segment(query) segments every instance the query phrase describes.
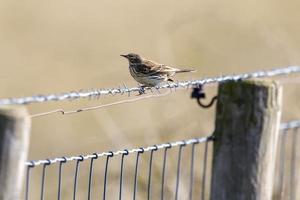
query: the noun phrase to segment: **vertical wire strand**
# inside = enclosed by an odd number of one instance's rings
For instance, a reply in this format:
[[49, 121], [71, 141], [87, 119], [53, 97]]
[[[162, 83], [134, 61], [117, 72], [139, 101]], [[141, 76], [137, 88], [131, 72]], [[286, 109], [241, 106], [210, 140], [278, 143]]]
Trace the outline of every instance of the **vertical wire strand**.
[[290, 200], [295, 200], [296, 198], [296, 187], [295, 189], [296, 184], [296, 180], [297, 176], [296, 167], [297, 149], [296, 147], [298, 135], [298, 128], [295, 128], [292, 134], [292, 140], [291, 155], [290, 172], [290, 186], [289, 184], [290, 190]]
[[25, 185], [26, 183], [25, 188], [25, 200], [29, 200], [29, 190], [30, 186], [29, 188], [30, 180], [30, 176], [31, 168], [35, 167], [34, 166], [34, 165], [30, 166], [27, 166], [26, 177], [26, 181]]
[[59, 169], [58, 184], [58, 195], [57, 199], [60, 200], [61, 198], [61, 187], [62, 183], [61, 185], [62, 179], [62, 167], [63, 163], [65, 163], [67, 161], [65, 157], [63, 157], [64, 161], [60, 161], [59, 165]]
[[44, 200], [44, 193], [45, 183], [46, 169], [47, 166], [51, 164], [49, 163], [51, 163], [49, 159], [47, 161], [49, 162], [43, 165], [42, 173], [41, 188], [41, 194], [40, 199], [43, 200]]
[[153, 153], [153, 149], [150, 153], [149, 169], [148, 180], [147, 196], [147, 200], [150, 200], [150, 196], [151, 184], [151, 180], [152, 166]]
[[44, 186], [45, 182], [44, 184], [45, 179], [46, 167], [45, 163], [43, 166], [42, 174], [41, 189], [41, 195], [40, 199], [43, 200], [44, 200]]
[[191, 158], [190, 169], [190, 175], [189, 190], [189, 198], [187, 199], [192, 200], [193, 195], [193, 191], [194, 177], [194, 159], [195, 149], [195, 145], [198, 143], [193, 143], [192, 145], [191, 152], [191, 156], [190, 160]]
[[181, 166], [182, 148], [186, 145], [185, 141], [184, 144], [180, 145], [179, 148], [178, 156], [177, 169], [176, 183], [175, 192], [175, 200], [178, 200], [178, 196], [179, 186], [180, 178]]
[[285, 130], [281, 136], [280, 154], [279, 161], [280, 159], [279, 172], [279, 192], [281, 199], [285, 199], [283, 198], [284, 194], [284, 178], [285, 172], [284, 174], [285, 168], [285, 162], [286, 146], [286, 139], [287, 131]]
[[204, 149], [204, 153], [203, 168], [202, 177], [201, 192], [201, 200], [205, 200], [205, 192], [206, 186], [205, 188], [206, 182], [206, 177], [207, 163], [207, 159], [208, 155], [207, 157], [208, 151], [208, 142], [210, 141], [206, 141], [205, 144]]
[[122, 196], [123, 180], [123, 176], [124, 160], [124, 156], [128, 155], [129, 154], [128, 150], [124, 150], [125, 152], [124, 154], [123, 152], [121, 159], [120, 172], [120, 176], [119, 191], [119, 200], [122, 200]]
[[91, 195], [92, 180], [93, 166], [94, 159], [97, 159], [98, 158], [98, 154], [94, 153], [93, 155], [96, 157], [91, 158], [89, 173], [88, 188], [88, 200], [92, 199], [91, 198], [92, 193]]
[[169, 146], [164, 149], [163, 165], [162, 172], [162, 180], [161, 189], [161, 193], [160, 197], [161, 195], [161, 200], [165, 199], [164, 198], [164, 191], [165, 175], [166, 164], [167, 158], [167, 151], [170, 147], [171, 149], [171, 145], [170, 143], [168, 144]]
[[133, 200], [137, 199], [136, 198], [137, 188], [138, 174], [139, 158], [140, 154], [144, 152], [144, 149], [143, 148], [139, 148], [141, 149], [137, 152], [136, 163], [135, 169], [134, 182], [133, 198]]
[[103, 194], [103, 200], [107, 199], [106, 198], [106, 194], [107, 182], [107, 174], [108, 168], [109, 158], [112, 157], [114, 156], [112, 155], [114, 155], [112, 151], [110, 151], [110, 155], [108, 155], [106, 159], [105, 170], [104, 179]]
[[78, 183], [78, 177], [79, 167], [79, 163], [83, 161], [84, 160], [83, 156], [78, 156], [82, 158], [78, 160], [77, 159], [75, 170], [74, 180], [73, 193], [73, 200], [76, 200], [77, 187]]
[[151, 150], [150, 154], [149, 167], [148, 180], [147, 195], [147, 200], [150, 200], [151, 194], [150, 196], [151, 190], [151, 181], [152, 169], [153, 153], [153, 152], [158, 150], [158, 147], [155, 145], [154, 144], [155, 149]]

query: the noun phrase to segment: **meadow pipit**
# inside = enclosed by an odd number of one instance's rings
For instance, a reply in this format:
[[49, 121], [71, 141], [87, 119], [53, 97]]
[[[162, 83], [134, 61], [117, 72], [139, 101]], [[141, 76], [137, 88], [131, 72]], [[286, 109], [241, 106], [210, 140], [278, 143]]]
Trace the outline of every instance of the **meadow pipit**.
[[142, 84], [143, 87], [153, 87], [159, 84], [164, 81], [174, 81], [170, 78], [173, 76], [177, 73], [190, 72], [196, 71], [192, 69], [180, 69], [157, 63], [150, 60], [148, 60], [142, 57], [137, 54], [131, 53], [122, 55], [120, 55], [128, 59], [129, 63], [129, 70], [131, 75], [138, 83]]

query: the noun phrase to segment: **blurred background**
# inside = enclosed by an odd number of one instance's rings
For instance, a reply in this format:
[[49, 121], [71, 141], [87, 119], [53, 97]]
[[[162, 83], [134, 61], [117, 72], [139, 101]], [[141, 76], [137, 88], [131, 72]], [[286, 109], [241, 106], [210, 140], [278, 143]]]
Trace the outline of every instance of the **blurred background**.
[[[43, 1], [31, 0], [21, 1], [0, 1], [0, 98], [64, 92], [84, 89], [118, 87], [125, 83], [130, 87], [138, 85], [129, 74], [127, 61], [118, 55], [125, 53], [134, 52], [152, 60], [172, 66], [191, 67], [197, 69], [196, 73], [177, 75], [176, 80], [196, 79], [214, 76], [226, 75], [300, 64], [300, 22], [299, 1], [291, 0], [284, 3], [278, 0], [250, 1], [218, 1], [214, 0], [160, 1], [133, 0], [129, 1], [112, 1], [100, 0], [80, 1], [63, 0]], [[209, 135], [213, 132], [215, 108], [202, 109], [190, 98], [190, 90], [182, 90], [163, 97], [71, 115], [54, 114], [33, 119], [29, 155], [30, 160], [67, 156], [137, 147]], [[300, 108], [298, 100], [300, 96], [299, 78], [291, 76], [287, 78], [277, 78], [284, 86], [284, 100], [282, 121], [300, 119]], [[34, 114], [60, 108], [71, 110], [127, 99], [125, 95], [118, 97], [106, 97], [95, 100], [77, 100], [70, 102], [54, 102], [43, 104], [35, 104], [28, 106], [30, 113]], [[216, 94], [217, 85], [205, 87], [208, 98]], [[45, 193], [51, 196], [53, 192], [50, 186]], [[64, 195], [68, 197], [66, 185]]]

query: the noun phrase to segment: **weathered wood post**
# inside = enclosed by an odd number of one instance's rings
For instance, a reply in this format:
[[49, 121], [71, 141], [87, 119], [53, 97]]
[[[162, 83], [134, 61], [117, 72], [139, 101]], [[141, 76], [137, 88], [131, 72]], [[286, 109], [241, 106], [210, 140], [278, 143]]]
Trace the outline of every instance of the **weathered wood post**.
[[274, 172], [277, 141], [279, 136], [279, 132], [281, 109], [282, 89], [276, 82], [269, 80], [257, 80], [234, 81], [226, 82], [219, 85], [217, 109], [216, 113], [214, 150], [213, 157], [213, 163], [211, 195], [211, 200], [242, 200], [246, 199], [271, 200], [272, 194]]
[[28, 147], [29, 145], [30, 123], [30, 119], [25, 107], [21, 106], [6, 106], [4, 107], [0, 107], [0, 200], [19, 200], [22, 190], [22, 183], [25, 166], [25, 162], [27, 158]]

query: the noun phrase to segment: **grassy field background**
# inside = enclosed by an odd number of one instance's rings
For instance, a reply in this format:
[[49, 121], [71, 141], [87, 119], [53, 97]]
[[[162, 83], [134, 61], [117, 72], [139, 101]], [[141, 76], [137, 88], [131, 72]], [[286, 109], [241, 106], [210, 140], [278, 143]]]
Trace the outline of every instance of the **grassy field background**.
[[[64, 92], [83, 89], [117, 87], [125, 83], [129, 86], [137, 86], [129, 74], [127, 61], [118, 55], [122, 53], [135, 52], [155, 61], [173, 66], [191, 67], [197, 69], [196, 73], [178, 75], [175, 80], [194, 79], [266, 69], [300, 64], [300, 15], [299, 11], [300, 2], [295, 0], [284, 2], [278, 0], [250, 1], [218, 1], [214, 0], [160, 1], [133, 0], [129, 1], [94, 1], [73, 1], [67, 0], [39, 1], [35, 0], [19, 1], [14, 0], [8, 1], [0, 1], [0, 69], [0, 98]], [[190, 99], [190, 91], [182, 90], [162, 98], [154, 99], [66, 116], [56, 114], [33, 119], [30, 146], [29, 159], [39, 159], [75, 155], [137, 147], [209, 135], [213, 132], [215, 108], [203, 109]], [[300, 108], [299, 103], [300, 93], [299, 76], [278, 79], [284, 86], [283, 121], [300, 118]], [[54, 102], [27, 106], [32, 114], [60, 108], [71, 110], [126, 99], [125, 95], [120, 97], [107, 97], [96, 100], [86, 100], [67, 102]], [[46, 195], [51, 196], [56, 190], [56, 179], [52, 178], [54, 182], [46, 189]], [[216, 86], [206, 87], [208, 98], [216, 94]], [[69, 196], [67, 181], [64, 186], [64, 197]], [[39, 188], [39, 181], [34, 182]], [[32, 194], [39, 196], [38, 192]]]

